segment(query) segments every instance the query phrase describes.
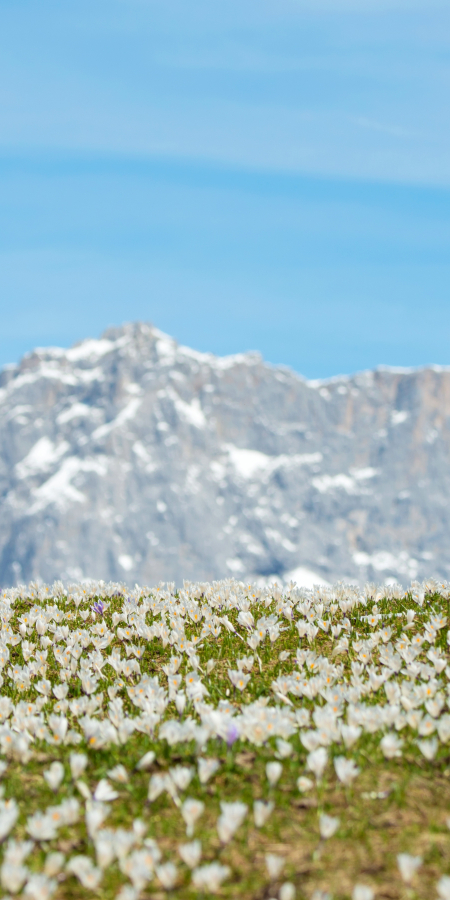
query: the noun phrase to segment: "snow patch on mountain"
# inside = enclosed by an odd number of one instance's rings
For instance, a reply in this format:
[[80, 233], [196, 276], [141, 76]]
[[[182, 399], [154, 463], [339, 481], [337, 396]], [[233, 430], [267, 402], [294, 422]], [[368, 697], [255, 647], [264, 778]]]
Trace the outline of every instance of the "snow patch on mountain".
[[34, 515], [52, 504], [63, 510], [72, 503], [84, 503], [87, 499], [86, 495], [73, 485], [72, 481], [82, 473], [93, 473], [104, 476], [108, 468], [106, 459], [83, 459], [71, 456], [63, 461], [59, 469], [46, 481], [32, 492], [31, 496], [35, 498], [28, 512], [29, 517]]
[[49, 438], [44, 436], [37, 441], [23, 460], [16, 465], [15, 470], [17, 477], [20, 479], [26, 478], [48, 470], [53, 465], [59, 461], [62, 456], [71, 448], [67, 441], [63, 441], [56, 446]]
[[225, 446], [232, 463], [238, 474], [243, 478], [247, 479], [251, 478], [259, 471], [268, 467], [271, 463], [270, 457], [260, 451], [242, 448], [230, 444]]

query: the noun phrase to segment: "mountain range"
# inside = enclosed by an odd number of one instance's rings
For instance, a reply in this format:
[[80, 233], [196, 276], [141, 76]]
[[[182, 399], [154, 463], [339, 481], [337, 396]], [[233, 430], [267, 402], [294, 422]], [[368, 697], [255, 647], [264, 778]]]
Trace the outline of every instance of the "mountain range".
[[340, 579], [360, 582], [450, 577], [450, 369], [434, 366], [411, 370], [386, 368], [311, 382], [285, 367], [266, 364], [257, 352], [220, 358], [184, 347], [147, 323], [134, 323], [107, 330], [99, 339], [87, 339], [69, 349], [53, 348], [37, 349], [0, 373], [0, 586], [35, 580], [77, 581], [89, 577], [128, 583], [153, 584], [159, 581], [210, 580], [226, 577], [331, 582]]

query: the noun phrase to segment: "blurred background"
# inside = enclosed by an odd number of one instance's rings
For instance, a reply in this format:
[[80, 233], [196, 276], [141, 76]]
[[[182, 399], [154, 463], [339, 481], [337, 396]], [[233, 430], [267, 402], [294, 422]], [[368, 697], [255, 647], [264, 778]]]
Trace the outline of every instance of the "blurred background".
[[188, 4], [179, 0], [2, 0], [0, 11], [0, 365], [14, 362], [37, 345], [67, 345], [129, 320], [148, 320], [186, 345], [220, 354], [256, 349], [270, 362], [287, 364], [308, 377], [321, 377], [383, 365], [410, 366], [449, 362], [450, 115], [450, 6], [434, 0], [193, 0]]

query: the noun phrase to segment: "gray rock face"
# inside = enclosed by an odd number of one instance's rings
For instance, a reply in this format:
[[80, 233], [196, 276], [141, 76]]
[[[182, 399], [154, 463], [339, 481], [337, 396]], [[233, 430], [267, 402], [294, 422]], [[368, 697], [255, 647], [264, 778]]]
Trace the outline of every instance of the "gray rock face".
[[39, 349], [0, 373], [0, 582], [4, 587], [33, 579], [70, 581], [88, 577], [149, 585], [161, 580], [241, 578], [275, 575], [285, 578], [300, 567], [314, 571], [322, 579], [372, 580], [450, 577], [450, 370], [435, 367], [409, 371], [381, 369], [319, 382], [308, 382], [290, 370], [265, 364], [257, 353], [221, 358], [187, 349], [149, 325], [140, 323], [109, 330], [98, 340], [87, 340], [69, 349]]

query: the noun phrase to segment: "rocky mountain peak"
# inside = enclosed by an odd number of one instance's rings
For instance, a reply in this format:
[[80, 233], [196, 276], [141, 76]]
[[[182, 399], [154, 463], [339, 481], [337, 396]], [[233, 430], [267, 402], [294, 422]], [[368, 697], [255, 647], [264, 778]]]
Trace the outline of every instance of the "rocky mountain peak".
[[182, 346], [150, 324], [137, 322], [106, 330], [98, 339], [83, 340], [69, 349], [40, 347], [0, 373], [0, 583], [9, 585], [35, 578], [72, 580], [89, 577], [145, 583], [166, 580], [260, 577], [316, 574], [318, 579], [380, 580], [385, 577], [404, 581], [431, 575], [448, 578], [447, 536], [449, 522], [450, 370], [436, 367], [413, 370], [381, 369], [310, 382], [286, 368], [269, 365], [255, 352], [221, 358]]

